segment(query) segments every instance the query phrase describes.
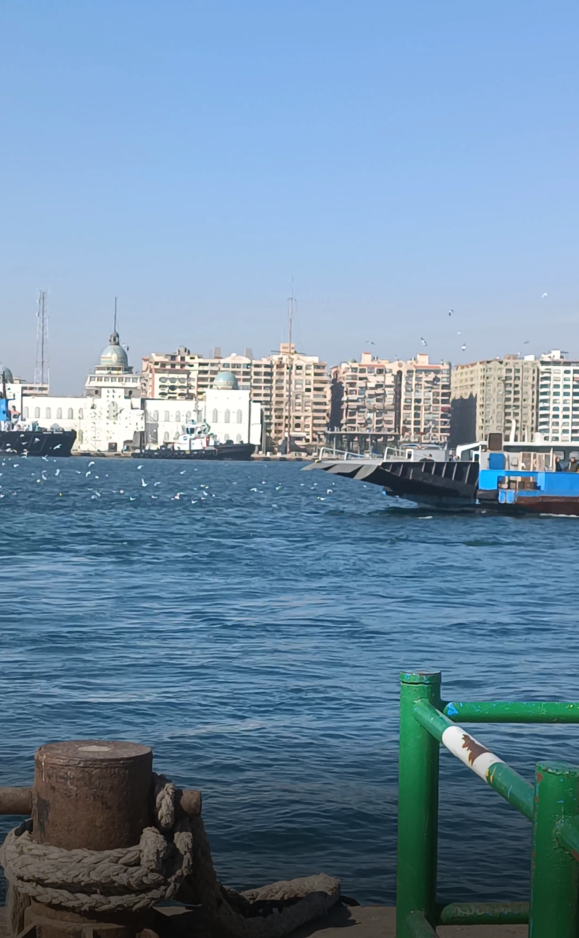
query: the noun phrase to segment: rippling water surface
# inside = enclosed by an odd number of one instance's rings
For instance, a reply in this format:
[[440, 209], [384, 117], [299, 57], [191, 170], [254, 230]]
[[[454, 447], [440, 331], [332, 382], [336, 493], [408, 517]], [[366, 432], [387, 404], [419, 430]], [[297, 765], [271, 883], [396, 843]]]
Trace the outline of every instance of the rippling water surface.
[[[0, 757], [0, 785], [30, 784], [34, 748], [47, 741], [69, 738], [125, 738], [153, 745], [157, 768], [181, 784], [204, 791], [204, 816], [220, 878], [231, 886], [246, 887], [323, 870], [341, 877], [344, 892], [366, 902], [393, 901], [395, 876], [398, 672], [403, 668], [442, 669], [447, 699], [578, 699], [577, 556], [578, 520], [550, 518], [521, 519], [436, 515], [397, 508], [375, 487], [275, 463], [214, 465], [75, 458], [67, 460], [7, 460], [0, 466], [3, 578], [0, 681], [3, 723]], [[526, 898], [531, 825], [445, 752], [442, 756], [440, 881], [442, 897]], [[537, 758], [562, 756], [579, 764], [579, 728], [477, 726], [475, 733], [530, 779]], [[3, 831], [14, 819], [1, 819]]]

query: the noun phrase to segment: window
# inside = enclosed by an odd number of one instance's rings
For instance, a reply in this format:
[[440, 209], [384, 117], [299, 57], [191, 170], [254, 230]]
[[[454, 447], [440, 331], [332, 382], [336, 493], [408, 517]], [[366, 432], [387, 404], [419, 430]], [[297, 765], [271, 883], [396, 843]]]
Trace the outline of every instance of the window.
[[155, 422], [158, 422], [159, 418], [159, 413], [156, 409], [153, 413], [153, 418]]
[[181, 418], [181, 416], [180, 411], [176, 411], [175, 414], [175, 422], [180, 422]]
[[240, 408], [237, 412], [237, 423], [240, 424], [243, 422], [243, 413], [241, 409]]
[[36, 407], [34, 413], [35, 418], [40, 418], [40, 408], [38, 407]]
[[191, 411], [187, 411], [185, 415], [186, 422], [188, 422], [190, 421], [192, 416], [192, 412]]
[[164, 415], [164, 419], [167, 423], [170, 419], [170, 413], [169, 411], [165, 411]]
[[79, 419], [82, 419], [83, 417], [83, 410], [84, 409], [80, 408], [78, 414]]
[[224, 423], [230, 423], [230, 413], [229, 409], [226, 409], [224, 415]]
[[169, 432], [166, 431], [164, 434], [164, 442], [168, 442], [169, 440]]
[[236, 441], [237, 443], [241, 443], [242, 442], [242, 438], [241, 434], [238, 433], [236, 436]]
[[68, 411], [68, 419], [74, 419], [74, 413], [72, 408], [69, 408]]
[[218, 413], [217, 409], [213, 409], [212, 414], [212, 422], [214, 423], [218, 423]]
[[26, 407], [24, 409], [24, 414], [23, 414], [25, 419], [28, 419], [29, 415], [29, 409], [30, 408]]
[[62, 412], [62, 408], [58, 408], [56, 414], [56, 418], [58, 419], [62, 419], [63, 414]]

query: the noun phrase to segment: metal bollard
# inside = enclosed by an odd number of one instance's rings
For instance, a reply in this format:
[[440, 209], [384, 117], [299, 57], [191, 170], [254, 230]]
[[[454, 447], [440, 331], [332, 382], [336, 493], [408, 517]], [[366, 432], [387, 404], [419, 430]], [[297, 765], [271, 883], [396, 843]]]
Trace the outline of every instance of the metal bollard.
[[[47, 744], [35, 753], [35, 774], [32, 788], [0, 788], [0, 814], [33, 814], [33, 840], [67, 850], [79, 848], [101, 851], [138, 845], [143, 829], [151, 825], [153, 814], [152, 749], [135, 743], [87, 740]], [[33, 899], [25, 912], [26, 933], [41, 938], [116, 938], [132, 938], [144, 930], [152, 929], [153, 910], [100, 914], [98, 919], [55, 906], [41, 904]], [[200, 792], [186, 791], [181, 793], [177, 810], [193, 817], [201, 812]]]

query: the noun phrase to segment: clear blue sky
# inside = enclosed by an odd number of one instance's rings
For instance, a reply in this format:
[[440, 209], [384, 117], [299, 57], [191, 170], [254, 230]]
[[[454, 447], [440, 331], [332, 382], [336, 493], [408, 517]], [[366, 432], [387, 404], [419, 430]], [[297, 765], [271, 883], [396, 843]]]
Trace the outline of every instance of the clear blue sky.
[[115, 294], [119, 297], [120, 327], [134, 364], [142, 354], [186, 344], [192, 349], [268, 353], [283, 336], [292, 275], [298, 300], [298, 346], [331, 362], [358, 355], [370, 338], [378, 354], [410, 356], [421, 350], [423, 336], [434, 359], [463, 360], [560, 346], [579, 358], [577, 268], [578, 246], [578, 75], [579, 5], [558, 0], [488, 0], [484, 3], [370, 0], [202, 0], [4, 0], [0, 7], [1, 143], [0, 359], [24, 376], [33, 375], [37, 290], [50, 289], [52, 386], [55, 392], [78, 392], [108, 337]]

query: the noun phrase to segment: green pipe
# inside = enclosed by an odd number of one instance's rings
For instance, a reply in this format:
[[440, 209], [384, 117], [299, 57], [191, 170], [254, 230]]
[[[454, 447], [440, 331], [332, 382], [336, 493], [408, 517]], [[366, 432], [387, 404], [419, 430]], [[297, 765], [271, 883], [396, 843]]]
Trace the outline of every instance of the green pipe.
[[[531, 821], [533, 816], [533, 787], [513, 769], [495, 756], [495, 762], [491, 761], [490, 766], [483, 776], [491, 787]], [[453, 721], [436, 709], [429, 701], [421, 700], [416, 702], [414, 709], [414, 715], [417, 722], [440, 742], [445, 743], [443, 739], [445, 731], [452, 728], [454, 737], [460, 729]], [[468, 751], [465, 747], [465, 753], [460, 757], [465, 764], [475, 771], [476, 767], [468, 756]], [[479, 747], [483, 752], [488, 753], [488, 762], [494, 755], [483, 747]], [[475, 743], [466, 733], [464, 738]], [[452, 749], [453, 755], [458, 753]]]
[[533, 825], [531, 898], [529, 928], [529, 938], [576, 938], [579, 934], [579, 862], [560, 844], [559, 835], [567, 825], [575, 827], [575, 819], [579, 811], [579, 770], [566, 764], [554, 762], [537, 764], [535, 779], [535, 811]]
[[551, 723], [568, 724], [579, 723], [579, 703], [575, 702], [500, 702], [484, 701], [458, 702], [454, 701], [444, 705], [443, 712], [455, 722], [514, 723]]
[[560, 824], [557, 830], [557, 838], [559, 842], [574, 858], [579, 863], [579, 817], [571, 818]]
[[529, 902], [473, 902], [471, 903], [452, 903], [439, 908], [438, 924], [442, 925], [485, 924], [526, 924], [529, 920]]
[[[428, 922], [422, 912], [414, 912], [408, 916], [404, 924], [407, 930], [403, 933], [406, 934], [411, 938], [437, 938], [437, 934], [434, 928]], [[397, 926], [397, 938], [398, 938], [398, 924]], [[397, 922], [398, 920], [398, 909], [397, 911]]]
[[[396, 938], [419, 938], [423, 935], [435, 935], [436, 914], [439, 760], [440, 747], [437, 740], [415, 720], [415, 707], [422, 700], [434, 708], [440, 706], [440, 673], [404, 673], [401, 677], [399, 771], [397, 906], [397, 923]], [[411, 918], [411, 913], [422, 913], [417, 917]]]

